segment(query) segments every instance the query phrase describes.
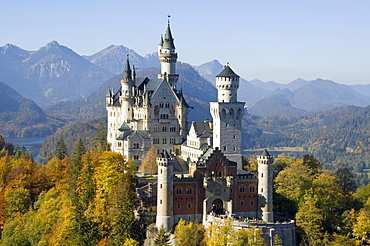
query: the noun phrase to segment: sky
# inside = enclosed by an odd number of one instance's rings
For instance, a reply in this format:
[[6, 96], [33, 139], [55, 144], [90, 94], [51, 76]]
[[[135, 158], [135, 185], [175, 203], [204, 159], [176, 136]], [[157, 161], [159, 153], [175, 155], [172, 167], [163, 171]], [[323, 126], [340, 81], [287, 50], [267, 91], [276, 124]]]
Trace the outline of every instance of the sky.
[[113, 44], [126, 46], [143, 56], [156, 51], [161, 34], [165, 32], [167, 24], [167, 14], [171, 15], [170, 20], [172, 33], [174, 38], [179, 60], [195, 66], [217, 59], [223, 64], [229, 63], [231, 68], [242, 77], [248, 80], [257, 79], [282, 83], [288, 83], [298, 78], [309, 80], [319, 78], [332, 80], [344, 84], [370, 84], [370, 0], [227, 0], [202, 0], [171, 1], [157, 0], [101, 0], [0, 0], [0, 46], [10, 43], [26, 50], [36, 50], [54, 40], [81, 55], [91, 55]]

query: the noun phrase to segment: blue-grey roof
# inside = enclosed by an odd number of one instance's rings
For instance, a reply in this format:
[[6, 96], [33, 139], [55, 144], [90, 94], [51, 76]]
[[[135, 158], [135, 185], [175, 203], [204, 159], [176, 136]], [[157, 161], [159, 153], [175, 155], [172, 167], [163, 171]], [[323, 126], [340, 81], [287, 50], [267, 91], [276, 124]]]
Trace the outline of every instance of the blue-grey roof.
[[155, 79], [150, 79], [148, 83], [147, 84], [147, 90], [155, 91], [163, 80], [163, 78], [159, 78]]
[[226, 65], [221, 73], [215, 77], [240, 77], [227, 65]]
[[116, 139], [117, 140], [126, 140], [127, 139], [127, 135], [128, 136], [133, 132], [131, 131], [125, 131], [121, 133]]
[[158, 45], [161, 46], [163, 46], [163, 35], [161, 35], [160, 41]]
[[175, 49], [174, 40], [172, 36], [171, 29], [170, 31], [170, 26], [168, 25], [165, 36], [164, 35], [164, 39], [163, 48], [168, 49]]
[[129, 126], [128, 126], [126, 122], [123, 122], [121, 126], [118, 130], [122, 132], [123, 131], [130, 131], [131, 130]]
[[145, 82], [147, 82], [145, 81], [149, 79], [146, 77], [138, 77], [136, 78], [135, 79], [135, 86], [139, 87], [141, 85]]
[[144, 138], [149, 138], [149, 132], [147, 131], [141, 130], [139, 130], [137, 131], [139, 135], [140, 135]]
[[267, 149], [264, 149], [264, 151], [262, 155], [262, 156], [266, 156], [266, 157], [270, 156], [269, 151], [268, 153]]
[[129, 62], [129, 58], [127, 57], [126, 63], [123, 74], [123, 79], [131, 79], [131, 70]]

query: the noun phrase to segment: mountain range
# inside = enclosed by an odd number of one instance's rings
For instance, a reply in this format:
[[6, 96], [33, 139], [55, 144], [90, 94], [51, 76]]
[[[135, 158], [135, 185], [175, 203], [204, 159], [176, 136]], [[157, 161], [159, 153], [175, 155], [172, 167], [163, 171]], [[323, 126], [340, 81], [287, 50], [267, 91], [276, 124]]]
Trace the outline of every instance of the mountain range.
[[[119, 90], [119, 81], [127, 54], [129, 54], [131, 64], [135, 65], [137, 76], [157, 77], [160, 65], [156, 53], [141, 56], [133, 50], [121, 45], [112, 45], [90, 56], [81, 56], [69, 48], [53, 41], [35, 51], [26, 51], [10, 43], [0, 48], [0, 80], [18, 92], [24, 97], [33, 100], [51, 116], [66, 121], [77, 121], [90, 120], [105, 115], [104, 97], [108, 87]], [[277, 115], [288, 117], [308, 115], [314, 112], [323, 111], [340, 106], [351, 105], [363, 107], [370, 104], [370, 85], [343, 85], [329, 80], [319, 79], [309, 81], [298, 79], [286, 84], [282, 84], [271, 81], [265, 82], [258, 80], [246, 80], [241, 77], [238, 95], [238, 99], [247, 103], [249, 113], [260, 116]], [[216, 60], [197, 66], [192, 66], [188, 64], [179, 62], [177, 67], [180, 78], [177, 88], [183, 90], [186, 99], [193, 108], [189, 114], [189, 120], [200, 121], [210, 118], [209, 109], [209, 101], [216, 101], [217, 93], [215, 86], [215, 76], [222, 71], [223, 66]]]
[[61, 121], [53, 118], [49, 116], [35, 103], [31, 100], [23, 97], [10, 87], [0, 81], [0, 134], [6, 137], [21, 136], [21, 137], [44, 136], [52, 134], [65, 123]]

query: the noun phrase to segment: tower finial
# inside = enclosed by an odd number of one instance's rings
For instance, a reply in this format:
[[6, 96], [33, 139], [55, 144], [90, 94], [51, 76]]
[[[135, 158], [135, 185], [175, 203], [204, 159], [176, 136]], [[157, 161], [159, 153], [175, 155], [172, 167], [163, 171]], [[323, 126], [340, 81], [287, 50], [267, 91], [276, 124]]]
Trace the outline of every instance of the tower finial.
[[171, 15], [169, 14], [167, 14], [168, 22], [168, 27], [170, 24], [170, 19]]

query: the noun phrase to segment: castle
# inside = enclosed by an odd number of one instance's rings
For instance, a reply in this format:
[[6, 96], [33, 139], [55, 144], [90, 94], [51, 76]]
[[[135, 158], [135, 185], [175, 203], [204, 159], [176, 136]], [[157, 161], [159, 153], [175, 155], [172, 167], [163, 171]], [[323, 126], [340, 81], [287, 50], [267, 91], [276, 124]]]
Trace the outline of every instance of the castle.
[[244, 217], [256, 217], [268, 222], [273, 222], [272, 199], [272, 168], [273, 158], [266, 150], [257, 158], [259, 171], [257, 176], [242, 170], [241, 138], [242, 120], [244, 113], [244, 102], [239, 102], [237, 96], [239, 85], [239, 77], [227, 64], [216, 78], [216, 87], [218, 91], [218, 102], [210, 102], [210, 111], [214, 121], [192, 122], [188, 127], [187, 114], [191, 107], [187, 103], [181, 91], [177, 90], [176, 86], [179, 76], [176, 72], [177, 56], [169, 22], [165, 34], [161, 37], [158, 47], [158, 55], [161, 65], [161, 72], [156, 79], [142, 78], [136, 77], [134, 67], [130, 68], [128, 57], [121, 82], [121, 89], [116, 92], [109, 89], [106, 96], [106, 107], [108, 114], [108, 128], [107, 139], [113, 151], [118, 152], [135, 161], [139, 166], [149, 148], [154, 147], [157, 151], [158, 177], [157, 182], [157, 209], [156, 224], [158, 228], [163, 226], [170, 231], [180, 219], [190, 221], [206, 223], [210, 215]]

